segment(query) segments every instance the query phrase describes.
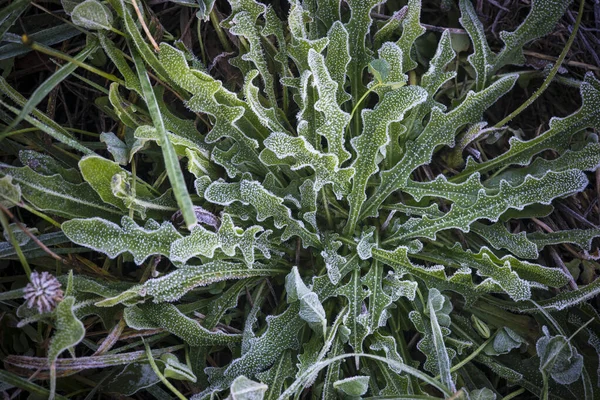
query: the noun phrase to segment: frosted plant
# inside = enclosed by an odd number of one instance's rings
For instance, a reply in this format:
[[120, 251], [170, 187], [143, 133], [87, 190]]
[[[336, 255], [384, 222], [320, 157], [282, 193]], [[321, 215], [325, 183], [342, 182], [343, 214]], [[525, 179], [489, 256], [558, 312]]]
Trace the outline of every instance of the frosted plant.
[[[552, 347], [568, 343], [566, 331], [552, 337], [535, 319], [557, 320], [569, 333], [577, 330], [599, 349], [597, 337], [580, 320], [594, 318], [595, 329], [600, 322], [586, 301], [600, 293], [600, 279], [580, 288], [565, 267], [543, 262], [542, 250], [566, 242], [589, 252], [599, 228], [541, 232], [513, 231], [510, 223], [550, 215], [557, 201], [587, 189], [589, 173], [600, 165], [600, 146], [588, 132], [600, 128], [600, 82], [589, 72], [579, 84], [582, 107], [569, 116], [550, 119], [549, 128], [530, 140], [512, 137], [504, 154], [462, 157], [468, 147], [477, 146], [491, 132], [512, 133], [508, 121], [489, 129], [486, 111], [512, 90], [520, 73], [499, 73], [504, 66], [524, 64], [523, 45], [552, 31], [569, 1], [532, 0], [529, 15], [516, 30], [499, 34], [505, 47], [493, 53], [470, 0], [459, 1], [460, 21], [475, 49], [466, 61], [457, 59], [449, 30], [440, 35], [434, 57], [425, 61], [420, 1], [409, 0], [405, 9], [383, 24], [374, 24], [371, 13], [380, 0], [314, 1], [291, 1], [284, 20], [273, 7], [251, 0], [230, 0], [231, 13], [221, 24], [240, 44], [239, 55], [230, 61], [244, 76], [242, 88], [217, 79], [181, 44], [160, 43], [157, 53], [149, 45], [128, 2], [87, 0], [68, 11], [75, 23], [89, 30], [89, 51], [103, 51], [119, 73], [103, 103], [124, 129], [125, 137], [103, 132], [104, 157], [73, 141], [68, 133], [36, 109], [24, 119], [82, 154], [75, 172], [43, 154], [21, 152], [23, 167], [0, 165], [6, 185], [18, 186], [23, 200], [34, 208], [65, 219], [60, 228], [69, 241], [122, 262], [131, 262], [149, 271], [141, 283], [114, 283], [74, 276], [69, 297], [73, 312], [65, 315], [64, 327], [95, 313], [109, 325], [122, 309], [125, 325], [131, 329], [172, 335], [170, 342], [186, 344], [187, 367], [180, 363], [196, 400], [222, 393], [233, 398], [295, 399], [308, 389], [314, 398], [423, 398], [440, 397], [489, 399], [508, 394], [514, 384], [535, 395], [593, 399], [599, 376], [592, 370], [598, 360], [580, 363], [582, 338], [562, 350]], [[165, 184], [136, 167], [136, 156], [139, 164], [162, 156]], [[18, 106], [25, 101], [2, 79], [0, 89]], [[167, 103], [165, 87], [183, 101], [187, 114]], [[126, 34], [128, 49], [117, 48], [111, 30]], [[484, 375], [508, 382], [500, 394]], [[168, 268], [154, 275], [157, 259], [168, 258]], [[205, 18], [213, 2], [202, 2], [199, 17]], [[77, 345], [83, 336], [61, 341], [67, 347]], [[182, 116], [196, 113], [204, 125]]]

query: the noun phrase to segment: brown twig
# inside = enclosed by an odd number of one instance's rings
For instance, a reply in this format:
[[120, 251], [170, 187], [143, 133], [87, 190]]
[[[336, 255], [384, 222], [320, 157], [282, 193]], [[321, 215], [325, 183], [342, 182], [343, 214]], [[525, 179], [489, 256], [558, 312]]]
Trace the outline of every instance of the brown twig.
[[159, 52], [159, 47], [148, 28], [144, 20], [136, 0], [132, 0], [132, 4], [134, 8], [139, 20], [142, 27], [147, 36], [150, 41], [156, 52]]
[[29, 237], [45, 252], [55, 259], [62, 262], [64, 264], [68, 265], [69, 263], [67, 260], [53, 252], [45, 245], [34, 235], [19, 221], [17, 219], [4, 205], [0, 204], [0, 210], [6, 214], [10, 219], [14, 221], [21, 230]]

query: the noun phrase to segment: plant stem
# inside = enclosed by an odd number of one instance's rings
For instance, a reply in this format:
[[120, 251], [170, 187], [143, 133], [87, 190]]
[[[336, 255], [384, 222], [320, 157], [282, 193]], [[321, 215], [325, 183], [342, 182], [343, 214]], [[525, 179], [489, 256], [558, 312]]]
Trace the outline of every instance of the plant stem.
[[33, 50], [45, 54], [49, 56], [55, 57], [74, 64], [78, 66], [102, 77], [106, 79], [124, 86], [125, 82], [114, 75], [103, 71], [60, 52], [53, 49], [37, 43], [30, 39], [27, 35], [22, 35], [22, 42]]
[[157, 376], [172, 392], [177, 397], [182, 400], [187, 400], [187, 398], [176, 389], [164, 376], [160, 371], [156, 363], [155, 362], [149, 346], [144, 340], [142, 336], [142, 341], [144, 345], [146, 352], [147, 357], [151, 367]]

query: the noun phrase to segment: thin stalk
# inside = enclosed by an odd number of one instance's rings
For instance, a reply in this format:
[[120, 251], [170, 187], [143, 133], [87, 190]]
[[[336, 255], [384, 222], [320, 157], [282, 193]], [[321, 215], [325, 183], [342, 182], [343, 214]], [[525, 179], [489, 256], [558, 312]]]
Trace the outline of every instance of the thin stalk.
[[171, 391], [177, 397], [182, 400], [187, 400], [187, 398], [176, 389], [164, 376], [160, 371], [156, 363], [155, 362], [149, 346], [142, 337], [142, 341], [144, 344], [148, 361], [149, 361], [150, 365], [154, 372], [159, 378]]
[[30, 39], [27, 35], [22, 35], [22, 42], [33, 50], [45, 54], [49, 56], [58, 58], [73, 64], [77, 66], [87, 70], [106, 79], [119, 84], [125, 86], [125, 82], [114, 75], [103, 71], [60, 52], [53, 49], [37, 43]]
[[220, 25], [219, 20], [214, 7], [213, 7], [210, 13], [210, 20], [221, 44], [225, 50], [228, 53], [233, 51], [231, 45], [227, 39], [226, 35]]

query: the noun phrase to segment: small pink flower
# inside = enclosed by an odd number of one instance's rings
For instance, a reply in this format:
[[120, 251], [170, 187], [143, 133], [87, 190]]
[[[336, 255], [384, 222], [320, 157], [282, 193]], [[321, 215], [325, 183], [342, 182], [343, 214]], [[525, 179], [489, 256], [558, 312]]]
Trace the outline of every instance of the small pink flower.
[[31, 273], [30, 277], [31, 281], [24, 289], [25, 294], [24, 297], [27, 303], [27, 308], [32, 308], [36, 307], [40, 313], [44, 313], [52, 311], [63, 298], [63, 293], [60, 282], [54, 277], [45, 271], [40, 274], [36, 272]]

